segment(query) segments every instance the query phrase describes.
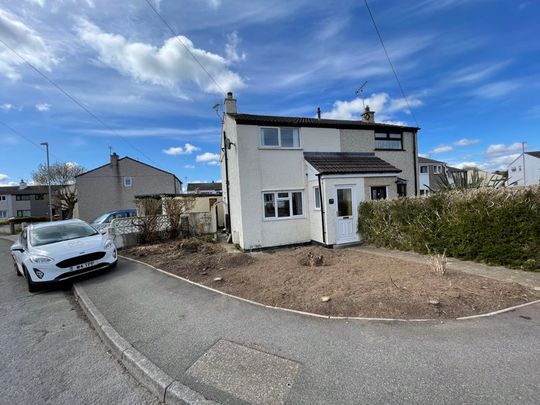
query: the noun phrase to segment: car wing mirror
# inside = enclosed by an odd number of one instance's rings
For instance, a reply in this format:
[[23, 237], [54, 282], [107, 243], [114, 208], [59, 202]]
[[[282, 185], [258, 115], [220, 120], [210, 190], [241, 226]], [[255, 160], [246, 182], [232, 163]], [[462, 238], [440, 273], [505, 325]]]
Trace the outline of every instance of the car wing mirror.
[[23, 253], [25, 249], [20, 245], [14, 245], [16, 246], [12, 246], [10, 250], [13, 252], [17, 251]]

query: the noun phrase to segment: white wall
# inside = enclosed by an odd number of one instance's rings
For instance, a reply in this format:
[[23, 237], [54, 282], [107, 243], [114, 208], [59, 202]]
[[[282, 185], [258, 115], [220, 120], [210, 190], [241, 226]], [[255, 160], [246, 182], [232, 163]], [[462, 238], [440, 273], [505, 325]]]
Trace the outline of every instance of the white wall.
[[535, 185], [540, 183], [540, 159], [527, 154], [524, 155], [526, 159], [524, 159], [522, 154], [508, 166], [508, 185]]

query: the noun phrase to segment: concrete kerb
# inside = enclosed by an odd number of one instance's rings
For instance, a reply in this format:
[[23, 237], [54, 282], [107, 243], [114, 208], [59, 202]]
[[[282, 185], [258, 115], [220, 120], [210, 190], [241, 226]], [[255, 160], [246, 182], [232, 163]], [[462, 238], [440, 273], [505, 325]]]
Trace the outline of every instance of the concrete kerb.
[[217, 404], [208, 400], [198, 393], [174, 379], [162, 370], [135, 348], [114, 329], [100, 311], [98, 310], [79, 283], [73, 283], [74, 294], [78, 303], [101, 339], [117, 359], [139, 383], [145, 387], [167, 405], [172, 404], [194, 405], [205, 404]]
[[118, 255], [123, 259], [141, 264], [166, 275], [183, 281], [198, 287], [238, 300], [246, 302], [253, 305], [275, 310], [293, 313], [305, 316], [333, 320], [366, 321], [393, 322], [431, 322], [454, 321], [463, 321], [494, 316], [500, 314], [513, 311], [527, 306], [540, 303], [540, 300], [537, 300], [491, 312], [463, 317], [442, 320], [433, 318], [423, 319], [410, 319], [388, 318], [360, 317], [334, 316], [324, 315], [308, 312], [264, 304], [224, 292], [195, 282], [177, 275], [173, 274], [142, 261], [125, 256]]

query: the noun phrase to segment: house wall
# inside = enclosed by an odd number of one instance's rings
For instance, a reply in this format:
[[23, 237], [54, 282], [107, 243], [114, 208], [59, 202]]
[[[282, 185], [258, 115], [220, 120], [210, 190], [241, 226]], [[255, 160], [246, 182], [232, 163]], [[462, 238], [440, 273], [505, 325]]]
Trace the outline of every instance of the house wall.
[[527, 154], [525, 154], [525, 164], [522, 154], [508, 166], [508, 185], [515, 183], [520, 186], [527, 185], [534, 185], [540, 183], [540, 159]]
[[13, 204], [14, 196], [13, 196], [9, 194], [3, 194], [5, 195], [0, 195], [0, 211], [4, 211], [5, 213], [5, 218], [9, 218], [13, 216], [14, 216], [13, 211]]
[[[136, 195], [161, 194], [172, 194], [180, 191], [180, 184], [173, 175], [165, 173], [159, 170], [129, 158], [118, 159], [117, 166], [111, 163], [77, 177], [76, 182], [78, 197], [78, 216], [85, 221], [91, 221], [100, 215], [109, 211], [132, 208], [136, 208], [134, 201]], [[132, 177], [132, 187], [124, 187], [123, 178], [127, 176]]]
[[341, 152], [374, 152], [377, 156], [403, 171], [399, 175], [399, 177], [407, 180], [407, 196], [415, 196], [415, 180], [418, 167], [415, 163], [415, 158], [414, 145], [417, 135], [411, 132], [403, 132], [403, 151], [385, 151], [375, 150], [375, 130], [356, 130], [342, 129], [340, 132], [340, 144]]

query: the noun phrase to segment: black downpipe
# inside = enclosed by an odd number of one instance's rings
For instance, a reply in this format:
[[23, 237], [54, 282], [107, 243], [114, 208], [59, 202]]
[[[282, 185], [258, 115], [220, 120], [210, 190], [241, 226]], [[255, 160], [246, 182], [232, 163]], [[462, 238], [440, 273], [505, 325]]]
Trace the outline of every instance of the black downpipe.
[[414, 157], [413, 155], [414, 163], [414, 170], [415, 190], [415, 196], [418, 196], [418, 173], [417, 152], [417, 142], [416, 140], [417, 136], [417, 132], [413, 133], [413, 149]]
[[326, 244], [326, 240], [325, 219], [325, 212], [324, 210], [325, 202], [323, 199], [321, 180], [320, 174], [317, 174], [318, 179], [319, 191], [321, 210], [321, 218], [322, 230], [323, 244], [327, 245]]
[[226, 228], [229, 234], [233, 233], [232, 232], [231, 227], [231, 215], [230, 202], [231, 198], [230, 193], [229, 177], [228, 166], [227, 143], [226, 131], [223, 131], [223, 146], [225, 165], [225, 181], [227, 197], [227, 217], [225, 222]]

